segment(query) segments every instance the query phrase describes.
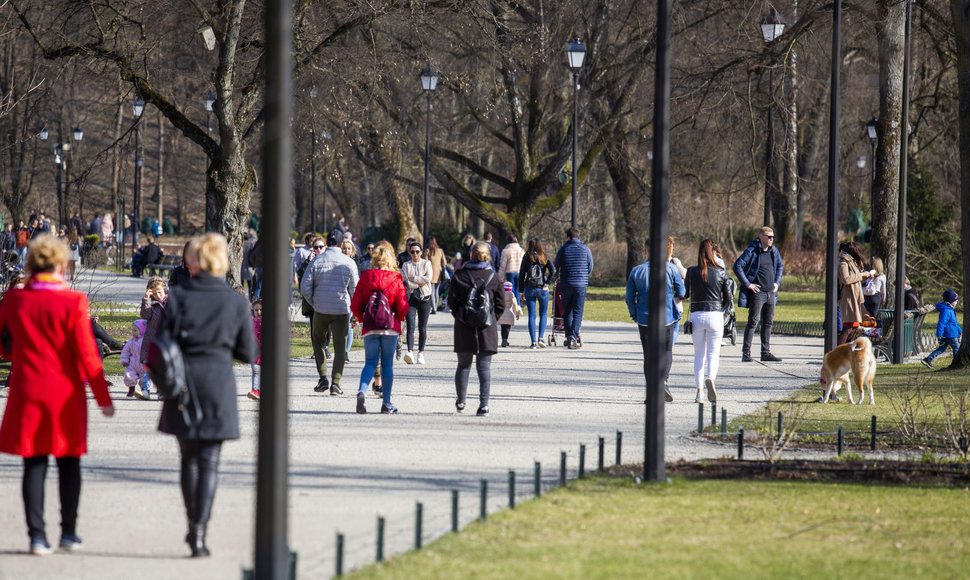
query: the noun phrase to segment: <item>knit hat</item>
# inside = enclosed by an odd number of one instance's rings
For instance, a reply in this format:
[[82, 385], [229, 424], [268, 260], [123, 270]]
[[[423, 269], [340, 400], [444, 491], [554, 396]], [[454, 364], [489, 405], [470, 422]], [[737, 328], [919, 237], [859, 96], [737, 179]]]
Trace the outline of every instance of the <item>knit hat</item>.
[[132, 324], [132, 326], [138, 329], [140, 336], [144, 336], [147, 328], [147, 321], [143, 319], [136, 319]]
[[503, 287], [505, 291], [512, 292], [513, 290], [513, 285], [510, 281], [506, 281], [505, 283], [504, 281]]
[[943, 293], [942, 297], [944, 302], [951, 303], [957, 301], [959, 297], [955, 291], [951, 289], [946, 289]]

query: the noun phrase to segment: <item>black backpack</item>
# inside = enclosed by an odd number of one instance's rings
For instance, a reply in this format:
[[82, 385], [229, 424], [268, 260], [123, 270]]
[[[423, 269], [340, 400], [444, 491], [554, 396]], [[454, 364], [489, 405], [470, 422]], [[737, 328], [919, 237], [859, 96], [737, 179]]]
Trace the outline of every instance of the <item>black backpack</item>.
[[[298, 286], [302, 283], [302, 279], [309, 265], [315, 256], [311, 253], [297, 269]], [[301, 313], [306, 317], [312, 319], [313, 311], [312, 305], [308, 302], [306, 298], [302, 298], [301, 309]]]
[[467, 326], [478, 328], [483, 328], [488, 327], [494, 324], [493, 304], [491, 295], [487, 288], [494, 276], [493, 271], [483, 283], [479, 284], [480, 280], [472, 279], [472, 286], [464, 303], [464, 307], [461, 312], [460, 321]]
[[526, 276], [524, 282], [523, 287], [540, 287], [544, 285], [543, 265], [534, 259], [530, 258], [530, 263], [526, 272]]

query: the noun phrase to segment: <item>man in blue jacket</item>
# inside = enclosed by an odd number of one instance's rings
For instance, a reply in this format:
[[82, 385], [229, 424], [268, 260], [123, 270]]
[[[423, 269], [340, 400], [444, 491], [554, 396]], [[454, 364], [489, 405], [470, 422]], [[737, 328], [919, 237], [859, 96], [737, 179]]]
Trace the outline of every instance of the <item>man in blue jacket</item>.
[[566, 230], [566, 241], [559, 250], [554, 262], [560, 275], [559, 283], [562, 295], [563, 321], [566, 338], [564, 345], [570, 349], [579, 349], [582, 345], [579, 338], [589, 277], [593, 270], [593, 258], [590, 249], [580, 241], [578, 228], [571, 227]]
[[777, 302], [777, 293], [783, 274], [783, 261], [777, 248], [773, 246], [773, 230], [766, 226], [761, 228], [759, 238], [752, 241], [733, 265], [733, 270], [739, 282], [740, 293], [739, 306], [748, 308], [749, 312], [742, 349], [742, 362], [751, 362], [751, 348], [755, 329], [761, 320], [761, 361], [776, 362], [782, 360], [770, 353], [770, 336], [775, 306]]
[[[633, 268], [629, 276], [626, 287], [626, 302], [631, 318], [637, 323], [644, 356], [644, 371], [645, 379], [647, 374], [648, 340], [648, 303], [650, 263], [649, 254], [649, 238], [645, 245], [646, 260], [641, 264]], [[664, 390], [666, 402], [672, 402], [673, 398], [667, 386], [672, 360], [673, 336], [681, 316], [676, 303], [686, 295], [685, 284], [676, 266], [669, 261], [665, 263], [666, 281], [665, 309], [666, 313], [664, 338], [666, 356], [663, 362]]]

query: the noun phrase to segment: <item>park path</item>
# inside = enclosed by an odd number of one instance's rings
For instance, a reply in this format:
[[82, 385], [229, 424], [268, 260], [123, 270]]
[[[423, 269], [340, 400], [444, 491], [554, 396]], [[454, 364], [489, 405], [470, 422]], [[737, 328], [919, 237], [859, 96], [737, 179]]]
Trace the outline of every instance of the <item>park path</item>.
[[[425, 542], [449, 528], [451, 489], [459, 489], [462, 526], [477, 516], [480, 479], [489, 481], [489, 511], [508, 505], [508, 470], [516, 471], [520, 502], [532, 494], [533, 463], [541, 462], [544, 490], [556, 484], [561, 450], [566, 452], [570, 479], [576, 475], [580, 443], [586, 445], [586, 470], [596, 468], [598, 436], [606, 438], [606, 465], [613, 464], [615, 432], [623, 431], [623, 462], [641, 462], [643, 457], [644, 385], [638, 332], [633, 324], [589, 322], [583, 325], [584, 349], [573, 351], [555, 348], [529, 350], [525, 324], [514, 327], [511, 346], [493, 360], [491, 417], [474, 417], [477, 384], [472, 373], [468, 413], [454, 413], [454, 355], [451, 350], [451, 317], [442, 313], [431, 317], [427, 366], [396, 364], [393, 400], [402, 412], [397, 416], [356, 415], [352, 393], [362, 366], [362, 352], [354, 351], [343, 382], [345, 396], [333, 397], [312, 393], [316, 378], [312, 359], [294, 359], [289, 370], [290, 412], [289, 544], [297, 553], [300, 578], [326, 578], [334, 572], [336, 533], [345, 535], [345, 570], [374, 561], [376, 516], [385, 516], [387, 556], [413, 547], [415, 502], [423, 502]], [[193, 579], [238, 578], [242, 568], [251, 568], [254, 528], [257, 404], [245, 398], [251, 372], [241, 364], [236, 369], [243, 438], [224, 445], [219, 489], [208, 538], [213, 557], [196, 562], [186, 558], [184, 518], [178, 484], [178, 455], [174, 439], [156, 432], [159, 403], [125, 399], [120, 377], [114, 377], [117, 414], [113, 419], [102, 418], [91, 400], [89, 453], [83, 460], [84, 477], [79, 532], [86, 542], [83, 554], [28, 557], [20, 493], [21, 461], [16, 456], [0, 456], [0, 579], [87, 578]], [[773, 339], [774, 350], [785, 361], [768, 366], [740, 362], [740, 346], [724, 345], [718, 382], [719, 403], [732, 417], [792, 391], [818, 374], [821, 340], [780, 336]], [[681, 337], [675, 348], [671, 383], [675, 401], [665, 407], [667, 460], [731, 455], [734, 448], [700, 442], [689, 436], [697, 424], [697, 406], [693, 403], [692, 348], [689, 337]], [[129, 278], [97, 282], [120, 303], [143, 296], [144, 282]], [[48, 479], [47, 522], [52, 541], [58, 536], [56, 468]], [[368, 397], [368, 410], [379, 410], [380, 400]]]

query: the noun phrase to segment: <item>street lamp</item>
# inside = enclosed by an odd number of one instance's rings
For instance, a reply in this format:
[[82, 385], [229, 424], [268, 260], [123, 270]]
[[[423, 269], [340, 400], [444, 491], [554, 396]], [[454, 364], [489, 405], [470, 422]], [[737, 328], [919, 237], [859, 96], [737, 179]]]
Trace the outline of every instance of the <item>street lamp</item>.
[[[57, 188], [56, 192], [57, 198], [59, 224], [63, 223], [63, 209], [64, 187], [65, 182], [64, 177], [64, 166], [66, 162], [65, 157], [65, 144], [55, 143], [52, 147], [54, 158], [54, 162], [57, 167], [57, 177], [56, 184]], [[68, 150], [70, 144], [66, 144]]]
[[837, 260], [839, 207], [838, 153], [839, 149], [840, 99], [841, 32], [841, 18], [842, 13], [841, 0], [835, 0], [833, 7], [831, 62], [829, 135], [828, 170], [828, 189], [826, 213], [825, 288], [825, 305], [823, 350], [828, 353], [837, 346], [838, 293], [838, 264]]
[[[316, 213], [315, 204], [315, 185], [317, 172], [316, 167], [316, 151], [317, 139], [315, 129], [315, 110], [311, 104], [311, 122], [310, 126], [311, 136], [311, 185], [310, 202], [311, 224], [311, 230], [316, 235], [317, 229]], [[318, 95], [318, 91], [316, 87], [312, 86], [308, 92], [312, 102]], [[324, 213], [324, 224], [326, 224], [326, 216]]]
[[426, 247], [429, 237], [429, 185], [430, 163], [430, 141], [432, 98], [432, 93], [435, 91], [438, 79], [437, 73], [430, 65], [420, 73], [420, 78], [422, 86], [427, 98], [426, 129], [425, 161], [424, 189], [422, 242]]
[[135, 122], [135, 161], [133, 203], [133, 224], [132, 222], [133, 233], [132, 237], [133, 243], [132, 248], [133, 254], [136, 249], [140, 231], [140, 209], [141, 187], [141, 175], [143, 160], [141, 156], [140, 143], [140, 119], [144, 110], [144, 101], [137, 97], [132, 100], [132, 109]]
[[578, 129], [578, 102], [579, 76], [587, 50], [577, 36], [567, 46], [567, 55], [570, 68], [573, 74], [574, 96], [574, 116], [572, 130], [572, 158], [571, 225], [574, 229], [577, 225], [577, 167]]
[[47, 141], [49, 137], [49, 131], [46, 126], [47, 125], [44, 125], [39, 132], [38, 135], [41, 141]]
[[[767, 128], [765, 158], [765, 193], [763, 223], [766, 226], [770, 224], [771, 212], [776, 186], [773, 174], [773, 125], [774, 83], [773, 79], [774, 65], [770, 65], [769, 70], [769, 101], [767, 111]], [[785, 28], [785, 24], [780, 14], [773, 8], [761, 20], [760, 25], [763, 38], [766, 45], [771, 43], [783, 34]]]
[[866, 124], [867, 135], [870, 142], [871, 151], [870, 182], [870, 206], [871, 220], [875, 220], [877, 209], [874, 204], [873, 196], [874, 180], [874, 174], [876, 161], [875, 152], [878, 140], [877, 119], [873, 116]]
[[900, 364], [904, 362], [904, 338], [905, 334], [904, 307], [905, 295], [904, 286], [906, 267], [906, 227], [907, 195], [910, 89], [909, 83], [911, 56], [912, 0], [906, 0], [906, 9], [904, 33], [904, 54], [902, 88], [902, 106], [900, 128], [898, 205], [897, 210], [897, 227], [895, 309], [894, 317], [896, 328], [893, 347], [893, 364]]
[[205, 109], [207, 112], [207, 134], [211, 133], [210, 120], [210, 116], [214, 108], [215, 98], [214, 94], [210, 91], [206, 95], [204, 103]]

